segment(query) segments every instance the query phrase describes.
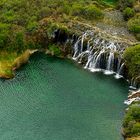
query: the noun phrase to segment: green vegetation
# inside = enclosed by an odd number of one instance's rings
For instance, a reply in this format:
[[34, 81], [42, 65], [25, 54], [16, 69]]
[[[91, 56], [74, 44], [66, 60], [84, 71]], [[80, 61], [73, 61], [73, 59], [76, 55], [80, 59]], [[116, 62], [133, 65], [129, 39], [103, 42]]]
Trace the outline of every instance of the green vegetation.
[[[129, 109], [126, 113], [123, 124], [123, 130], [124, 136], [128, 138], [128, 140], [132, 140], [134, 139], [139, 140], [140, 132], [140, 102], [135, 102], [137, 103], [133, 103], [130, 107], [129, 105]], [[138, 45], [127, 48], [125, 52], [124, 53], [124, 58], [126, 62], [126, 65], [128, 69], [129, 75], [130, 78], [134, 78], [138, 84], [139, 82], [140, 84], [140, 44]]]
[[[17, 53], [18, 56], [28, 49], [42, 49], [46, 48], [50, 51], [55, 55], [59, 55], [63, 48], [60, 48], [56, 45], [48, 45], [53, 43], [51, 41], [52, 34], [55, 29], [59, 28], [68, 33], [67, 25], [69, 21], [79, 21], [77, 22], [85, 21], [90, 23], [103, 19], [104, 14], [103, 10], [110, 7], [111, 4], [115, 5], [117, 2], [117, 0], [74, 0], [76, 1], [68, 0], [39, 0], [41, 1], [35, 0], [29, 0], [31, 1], [23, 0], [1, 0], [0, 5], [0, 51], [7, 51], [11, 53]], [[119, 0], [119, 7], [123, 12], [124, 16], [128, 21], [128, 29], [135, 34], [138, 39], [140, 38], [140, 19], [138, 15], [139, 11], [136, 7], [137, 0]], [[133, 60], [128, 63], [128, 67], [130, 68], [129, 73], [134, 73], [130, 75], [135, 75], [139, 72], [137, 64], [133, 64]], [[126, 51], [126, 55], [127, 54], [131, 55], [131, 52]]]
[[134, 78], [135, 76], [135, 78], [139, 76], [140, 72], [140, 44], [138, 45], [127, 48], [124, 54], [124, 58], [126, 62], [126, 64], [128, 68], [129, 72], [129, 76]]
[[135, 34], [137, 39], [140, 40], [140, 15], [139, 15], [137, 16], [136, 16], [132, 18], [128, 21], [128, 29]]
[[61, 52], [60, 47], [54, 44], [51, 45], [51, 43], [48, 47], [49, 52], [50, 50], [51, 55], [57, 56], [61, 56]]
[[14, 75], [13, 71], [12, 70], [14, 61], [16, 58], [17, 57], [18, 57], [17, 53], [14, 53], [3, 51], [1, 52], [0, 53], [0, 77], [8, 78], [12, 78]]
[[[95, 21], [101, 21], [104, 16], [104, 10], [107, 8], [114, 8], [118, 4], [117, 8], [121, 10], [127, 23], [128, 29], [130, 32], [134, 33], [138, 40], [140, 40], [140, 3], [136, 0], [46, 0], [1, 0], [0, 3], [0, 77], [11, 78], [14, 76], [13, 69], [19, 68], [23, 64], [27, 62], [31, 53], [29, 49], [33, 49], [48, 50], [45, 52], [55, 56], [62, 56], [65, 49], [66, 48], [62, 45], [52, 42], [52, 38], [53, 32], [57, 29], [61, 29], [62, 32], [66, 33], [70, 30], [67, 25], [75, 22], [75, 23], [84, 21], [84, 23], [89, 23], [93, 26]], [[128, 111], [125, 117], [123, 125], [124, 129], [124, 133], [126, 137], [136, 136], [140, 135], [140, 111], [139, 106], [133, 105]], [[130, 77], [136, 78], [140, 76], [140, 45], [136, 45], [129, 48], [125, 50], [124, 56]], [[81, 28], [80, 26], [76, 28]]]
[[129, 108], [129, 109], [126, 114], [124, 120], [123, 124], [124, 132], [125, 137], [133, 137], [140, 136], [140, 105], [138, 104], [133, 104], [135, 105], [131, 105]]
[[140, 4], [139, 0], [119, 0], [118, 8], [122, 11], [123, 11], [123, 13], [125, 20], [128, 20], [127, 27], [128, 25], [128, 30], [133, 33], [134, 33], [134, 34], [139, 41], [140, 39]]
[[140, 33], [140, 16], [136, 17], [135, 17], [129, 20], [128, 25], [129, 30], [135, 33]]
[[[96, 1], [88, 0], [77, 0], [73, 1], [69, 0], [38, 0], [28, 0], [30, 1], [24, 0], [1, 0], [0, 3], [0, 51], [2, 52], [6, 52], [12, 54], [16, 53], [17, 55], [18, 56], [22, 54], [28, 49], [46, 49], [46, 48], [50, 51], [55, 55], [60, 55], [60, 50], [58, 46], [56, 45], [48, 45], [53, 43], [51, 41], [52, 33], [53, 33], [55, 29], [59, 28], [65, 31], [68, 31], [67, 27], [63, 24], [74, 20], [81, 21], [83, 20], [92, 21], [90, 22], [101, 19], [103, 16], [103, 9], [110, 6], [105, 2], [102, 0], [94, 0]], [[11, 64], [14, 61], [12, 58], [12, 62], [9, 59], [9, 63], [10, 67], [9, 66], [10, 71], [9, 72], [7, 66], [3, 64], [6, 68], [2, 68], [6, 72], [0, 72], [9, 74], [12, 68]], [[17, 57], [14, 57], [15, 60], [16, 58]], [[8, 63], [7, 58], [6, 61]]]
[[132, 17], [133, 17], [135, 13], [134, 9], [133, 9], [129, 7], [128, 7], [124, 9], [123, 12], [124, 18], [127, 20]]
[[85, 7], [80, 5], [73, 5], [72, 10], [72, 15], [75, 16], [80, 16], [86, 19], [91, 20], [95, 19], [99, 19], [103, 17], [103, 14], [101, 10], [94, 5], [90, 5]]
[[120, 10], [124, 10], [125, 9], [128, 7], [133, 7], [135, 3], [137, 0], [119, 0], [118, 6]]
[[[31, 1], [23, 0], [12, 0], [14, 1], [8, 0], [1, 0], [0, 5], [1, 10], [0, 11], [0, 49], [11, 51], [16, 51], [20, 53], [21, 52], [31, 47], [34, 48], [38, 48], [43, 47], [41, 43], [42, 42], [38, 42], [38, 33], [42, 32], [47, 33], [40, 27], [40, 23], [39, 23], [42, 19], [47, 18], [49, 22], [50, 19], [55, 19], [59, 20], [56, 22], [61, 23], [60, 19], [72, 19], [76, 16], [83, 19], [90, 20], [94, 20], [102, 18], [103, 14], [100, 5], [104, 1], [100, 0], [96, 1], [97, 2], [90, 0], [77, 0], [73, 2], [74, 1], [64, 0], [49, 0], [47, 1], [43, 0], [37, 1], [39, 0], [29, 0]], [[47, 31], [47, 28], [43, 29]]]
[[118, 0], [103, 0], [103, 2], [110, 4], [115, 5], [117, 4]]

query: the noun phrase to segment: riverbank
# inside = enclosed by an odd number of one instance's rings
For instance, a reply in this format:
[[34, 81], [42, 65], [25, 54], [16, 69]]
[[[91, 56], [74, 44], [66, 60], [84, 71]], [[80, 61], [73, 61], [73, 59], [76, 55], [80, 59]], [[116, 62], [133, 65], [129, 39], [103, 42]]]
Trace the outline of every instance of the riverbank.
[[14, 74], [12, 70], [14, 61], [18, 56], [17, 53], [11, 53], [3, 51], [3, 52], [0, 53], [0, 78], [6, 78], [7, 79], [15, 77], [14, 76]]
[[20, 54], [18, 54], [15, 52], [11, 53], [5, 52], [1, 52], [0, 57], [0, 78], [10, 79], [14, 77], [14, 71], [22, 66], [22, 65], [27, 63], [30, 56], [38, 50], [26, 50], [26, 51]]
[[140, 138], [140, 88], [139, 90], [131, 92], [130, 93], [129, 97], [128, 95], [128, 100], [124, 102], [128, 105], [129, 105], [127, 109], [126, 110], [126, 111], [123, 123], [123, 134], [126, 139], [127, 140], [139, 140]]

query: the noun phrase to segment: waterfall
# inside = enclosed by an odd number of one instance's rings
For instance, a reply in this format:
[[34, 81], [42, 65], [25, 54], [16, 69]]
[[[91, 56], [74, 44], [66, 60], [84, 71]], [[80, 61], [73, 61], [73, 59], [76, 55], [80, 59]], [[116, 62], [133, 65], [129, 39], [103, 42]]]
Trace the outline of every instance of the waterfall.
[[117, 70], [117, 74], [121, 73], [120, 72], [121, 60], [121, 58], [118, 58]]
[[87, 46], [87, 50], [90, 50], [90, 43], [92, 40], [91, 38], [88, 42]]
[[135, 88], [136, 90], [136, 83], [135, 78], [132, 78], [130, 82], [130, 84], [129, 88], [134, 90]]
[[122, 77], [123, 77], [122, 74], [123, 69], [125, 65], [125, 63], [122, 63], [122, 64], [117, 72], [117, 74], [115, 76], [116, 79], [118, 79]]
[[114, 62], [113, 64], [114, 58], [114, 53], [112, 52], [111, 51], [108, 59], [106, 71], [103, 73], [108, 74], [112, 74], [113, 72], [113, 66]]
[[74, 52], [73, 59], [75, 60], [76, 59], [76, 55], [77, 55], [79, 50], [78, 46], [79, 46], [80, 39], [78, 39], [78, 40], [74, 45]]
[[124, 43], [123, 45], [117, 41], [102, 37], [100, 33], [94, 33], [94, 31], [87, 31], [82, 34], [75, 42], [73, 49], [74, 50], [73, 57], [74, 60], [83, 64], [85, 69], [88, 69], [93, 72], [100, 71], [104, 71], [105, 74], [113, 74], [114, 72], [118, 74], [116, 74], [117, 79], [121, 75], [124, 68], [124, 63], [122, 63], [122, 54], [123, 52], [121, 48], [124, 48]]
[[[89, 53], [89, 51], [85, 51], [83, 52], [76, 57], [76, 60], [79, 62], [77, 63], [81, 63], [82, 61], [83, 56], [88, 53]], [[79, 60], [80, 61], [78, 61], [78, 60]]]
[[81, 44], [81, 48], [80, 52], [82, 53], [83, 49], [84, 40], [86, 37], [86, 32], [83, 36], [82, 34]]
[[92, 61], [93, 57], [94, 56], [90, 55], [88, 56], [88, 60], [84, 68], [87, 69], [88, 68], [91, 61]]
[[[81, 36], [80, 36], [74, 45], [74, 52], [73, 59], [76, 60], [82, 55], [83, 51], [84, 43], [84, 39], [85, 39], [87, 34], [85, 33]], [[80, 45], [80, 43], [81, 43], [81, 44]]]
[[96, 55], [97, 53], [96, 51], [95, 54], [94, 53], [93, 57], [94, 58], [89, 68], [92, 72], [97, 71], [99, 71], [100, 67], [100, 64], [101, 56], [104, 52], [104, 49], [103, 49], [98, 53], [100, 54]]

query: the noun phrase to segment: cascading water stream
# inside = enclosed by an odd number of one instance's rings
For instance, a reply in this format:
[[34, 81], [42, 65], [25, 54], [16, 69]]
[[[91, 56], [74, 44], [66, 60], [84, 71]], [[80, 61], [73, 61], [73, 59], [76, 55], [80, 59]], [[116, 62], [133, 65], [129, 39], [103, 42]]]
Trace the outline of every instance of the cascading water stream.
[[123, 69], [125, 65], [125, 63], [122, 63], [122, 64], [117, 72], [117, 74], [115, 76], [116, 79], [118, 79], [122, 77], [123, 77], [122, 74]]
[[[125, 73], [125, 64], [123, 58], [123, 53], [125, 49], [126, 48], [130, 45], [126, 44], [128, 43], [111, 37], [107, 37], [98, 32], [92, 31], [86, 31], [76, 41], [72, 42], [74, 43], [73, 51], [74, 51], [72, 59], [80, 63], [84, 66], [84, 68], [89, 70], [92, 72], [102, 71], [105, 75], [115, 74], [114, 78], [118, 79], [123, 77], [127, 79], [128, 77], [127, 73]], [[137, 87], [136, 79], [132, 79], [132, 80], [129, 79], [128, 81], [130, 84], [132, 88]]]
[[114, 62], [113, 64], [114, 58], [114, 52], [110, 52], [108, 60], [107, 65], [106, 71], [104, 73], [108, 75], [108, 74], [112, 74], [113, 72], [113, 66]]
[[91, 61], [93, 60], [94, 56], [90, 53], [88, 57], [88, 60], [84, 68], [87, 69], [88, 68]]
[[117, 70], [118, 75], [120, 70], [121, 64], [121, 58], [118, 58], [118, 61]]
[[[84, 34], [78, 38], [77, 42], [74, 44], [74, 53], [73, 58], [74, 60], [78, 60], [78, 59], [83, 53], [83, 46], [84, 40], [86, 37], [86, 33]], [[80, 43], [81, 43], [81, 44], [80, 45]]]
[[86, 33], [82, 36], [81, 43], [81, 48], [80, 53], [82, 53], [83, 49], [84, 40], [86, 37]]
[[103, 48], [99, 53], [98, 55], [95, 54], [93, 61], [90, 67], [89, 68], [92, 72], [97, 71], [101, 70], [100, 69], [100, 65], [101, 55], [103, 54], [105, 50]]
[[[107, 74], [113, 74], [114, 72], [118, 73], [116, 75], [117, 78], [122, 78], [117, 75], [120, 75], [122, 70], [124, 66], [124, 64], [121, 64], [122, 56], [122, 52], [120, 44], [118, 42], [112, 41], [108, 39], [104, 39], [99, 32], [98, 34], [97, 34], [92, 31], [88, 31], [84, 33], [83, 34], [83, 35], [78, 38], [74, 45], [74, 52], [73, 59], [78, 62], [83, 64], [85, 69], [88, 69], [93, 72], [104, 70], [104, 73]], [[115, 67], [115, 61], [116, 59], [120, 61], [117, 62], [117, 67]], [[86, 48], [85, 45], [85, 44], [87, 44]], [[117, 56], [114, 55], [117, 54]]]

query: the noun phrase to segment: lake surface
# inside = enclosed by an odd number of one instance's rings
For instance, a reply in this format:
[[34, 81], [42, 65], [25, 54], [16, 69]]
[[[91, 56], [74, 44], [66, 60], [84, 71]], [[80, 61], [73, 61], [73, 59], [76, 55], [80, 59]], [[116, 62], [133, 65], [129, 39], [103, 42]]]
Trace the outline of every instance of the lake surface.
[[91, 73], [81, 68], [69, 60], [65, 60], [52, 57], [45, 55], [40, 53], [32, 56], [29, 63], [23, 67], [16, 73], [16, 77], [11, 80], [0, 80], [0, 140], [122, 140], [121, 133], [121, 127], [125, 106], [123, 102], [127, 97], [128, 88], [128, 84], [123, 80], [117, 80], [112, 76], [107, 76], [100, 73]]

